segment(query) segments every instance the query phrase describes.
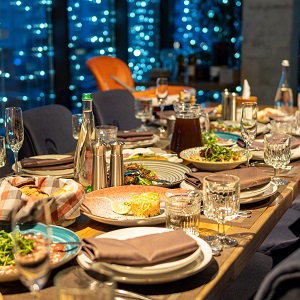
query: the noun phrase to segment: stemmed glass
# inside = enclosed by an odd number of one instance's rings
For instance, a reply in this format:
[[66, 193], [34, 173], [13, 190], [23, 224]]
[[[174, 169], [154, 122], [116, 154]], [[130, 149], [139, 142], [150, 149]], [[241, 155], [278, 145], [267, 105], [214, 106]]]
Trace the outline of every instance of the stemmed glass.
[[82, 114], [73, 114], [72, 117], [72, 134], [74, 139], [78, 140], [81, 128], [82, 122]]
[[168, 79], [166, 78], [157, 78], [156, 83], [156, 96], [159, 103], [160, 111], [159, 117], [160, 121], [160, 126], [158, 129], [160, 133], [164, 133], [166, 131], [164, 127], [162, 125], [162, 113], [164, 109], [168, 95]]
[[4, 136], [0, 136], [0, 167], [4, 167], [6, 163], [6, 149], [5, 138]]
[[244, 141], [246, 145], [247, 155], [247, 167], [249, 167], [250, 153], [250, 147], [252, 143], [255, 139], [257, 131], [257, 112], [258, 110], [257, 103], [249, 102], [244, 102], [246, 103], [242, 103], [241, 118], [241, 134]]
[[150, 119], [151, 119], [153, 111], [152, 99], [136, 99], [134, 103], [135, 112], [135, 116], [136, 118], [141, 120], [142, 121], [142, 125], [136, 130], [139, 131], [147, 131], [148, 129], [146, 125], [146, 121]]
[[5, 109], [5, 120], [6, 136], [6, 140], [8, 145], [13, 152], [14, 156], [15, 168], [15, 173], [17, 176], [19, 172], [18, 159], [18, 153], [23, 143], [24, 137], [23, 119], [22, 114], [22, 109], [19, 107], [9, 107]]
[[47, 198], [42, 199], [22, 200], [14, 207], [12, 215], [12, 235], [14, 243], [13, 249], [15, 262], [19, 273], [20, 280], [32, 293], [33, 298], [37, 299], [41, 298], [38, 292], [45, 286], [50, 275], [50, 257], [51, 235], [51, 227], [50, 202], [47, 203]]
[[277, 133], [279, 134], [266, 134], [264, 137], [264, 159], [265, 163], [273, 166], [274, 170], [274, 175], [272, 181], [278, 186], [287, 184], [287, 181], [280, 178], [279, 173], [281, 168], [289, 164], [291, 155], [291, 136], [287, 134], [283, 134]]
[[204, 177], [203, 184], [203, 210], [205, 215], [210, 219], [216, 220], [218, 224], [218, 232], [215, 238], [210, 241], [211, 246], [213, 246], [219, 249], [231, 247], [238, 245], [235, 239], [228, 237], [225, 233], [225, 222], [236, 218], [240, 208], [240, 181], [239, 177], [231, 175], [225, 174], [219, 174], [217, 175], [209, 175]]

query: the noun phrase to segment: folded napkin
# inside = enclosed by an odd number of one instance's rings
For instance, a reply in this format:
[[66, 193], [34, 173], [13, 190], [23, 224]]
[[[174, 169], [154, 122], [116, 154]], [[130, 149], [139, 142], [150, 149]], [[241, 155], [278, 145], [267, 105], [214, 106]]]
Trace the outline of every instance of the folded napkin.
[[70, 156], [60, 159], [53, 159], [49, 158], [45, 159], [31, 158], [24, 157], [21, 161], [22, 168], [28, 168], [36, 170], [58, 170], [69, 169], [74, 167], [74, 156]]
[[100, 261], [125, 265], [137, 266], [148, 265], [159, 263], [185, 255], [193, 252], [199, 248], [197, 242], [183, 231], [181, 230], [177, 230], [173, 231], [169, 231], [161, 233], [142, 236], [125, 240], [112, 239], [108, 238], [87, 238], [83, 239], [82, 251], [93, 261]]
[[141, 141], [145, 140], [149, 140], [153, 138], [153, 133], [150, 131], [144, 131], [140, 132], [134, 131], [118, 131], [117, 136], [118, 141], [129, 142]]
[[[264, 141], [260, 141], [254, 140], [251, 145], [250, 148], [253, 149], [257, 149], [263, 151], [264, 149]], [[299, 145], [300, 147], [300, 139], [297, 138], [293, 136], [291, 136], [291, 148], [293, 149], [298, 147]], [[245, 142], [244, 141], [240, 136], [237, 140], [237, 143], [240, 147], [245, 148], [246, 146]]]
[[191, 185], [196, 188], [201, 189], [203, 180], [204, 177], [213, 174], [227, 174], [234, 175], [240, 178], [240, 189], [243, 190], [247, 188], [258, 186], [263, 184], [267, 184], [271, 179], [269, 175], [263, 171], [256, 167], [251, 167], [247, 168], [243, 168], [230, 170], [211, 173], [212, 172], [203, 172], [185, 173], [185, 182]]

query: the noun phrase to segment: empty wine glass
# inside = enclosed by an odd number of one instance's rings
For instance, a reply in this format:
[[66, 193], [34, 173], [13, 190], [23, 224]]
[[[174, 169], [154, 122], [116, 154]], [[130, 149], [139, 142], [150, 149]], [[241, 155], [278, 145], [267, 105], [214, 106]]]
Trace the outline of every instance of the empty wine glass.
[[249, 102], [244, 102], [246, 103], [242, 103], [241, 118], [241, 134], [244, 141], [246, 145], [247, 155], [247, 167], [249, 167], [250, 151], [250, 147], [252, 143], [255, 139], [257, 132], [257, 109], [258, 111], [257, 103]]
[[287, 184], [287, 181], [280, 178], [279, 174], [280, 172], [280, 168], [284, 167], [290, 163], [291, 151], [291, 136], [287, 134], [283, 134], [277, 133], [279, 134], [266, 134], [264, 137], [264, 159], [265, 163], [273, 166], [274, 170], [274, 175], [272, 181], [278, 186]]
[[148, 129], [146, 125], [147, 120], [151, 119], [153, 111], [152, 100], [153, 99], [136, 99], [134, 103], [135, 112], [135, 116], [136, 118], [141, 120], [142, 124], [137, 130], [138, 131], [147, 131]]
[[12, 235], [14, 242], [14, 246], [13, 248], [15, 263], [18, 270], [20, 280], [32, 293], [33, 298], [37, 299], [41, 298], [38, 292], [45, 286], [50, 275], [50, 257], [51, 235], [51, 227], [50, 202], [47, 203], [48, 198], [40, 199], [31, 199], [22, 200], [14, 207], [12, 215]]
[[219, 174], [217, 175], [209, 175], [204, 177], [203, 184], [203, 210], [205, 215], [210, 219], [216, 220], [218, 224], [218, 232], [215, 238], [210, 241], [211, 246], [217, 247], [219, 249], [231, 247], [238, 245], [235, 239], [228, 237], [225, 233], [225, 222], [236, 218], [240, 208], [240, 181], [239, 177], [231, 175], [225, 174]]
[[19, 172], [18, 159], [18, 153], [23, 143], [24, 137], [24, 129], [23, 124], [22, 109], [19, 107], [9, 107], [5, 109], [5, 119], [6, 137], [6, 141], [8, 145], [13, 152], [14, 156], [15, 168], [15, 173], [17, 176]]
[[162, 124], [162, 113], [164, 109], [168, 95], [168, 79], [166, 78], [157, 78], [156, 83], [156, 96], [159, 104], [160, 110], [159, 116], [160, 122], [160, 126], [158, 129], [160, 133], [164, 133], [166, 130]]
[[4, 136], [0, 136], [0, 167], [4, 167], [6, 163], [6, 149], [5, 138]]
[[73, 114], [72, 117], [72, 134], [74, 139], [78, 140], [81, 128], [82, 122], [82, 114]]

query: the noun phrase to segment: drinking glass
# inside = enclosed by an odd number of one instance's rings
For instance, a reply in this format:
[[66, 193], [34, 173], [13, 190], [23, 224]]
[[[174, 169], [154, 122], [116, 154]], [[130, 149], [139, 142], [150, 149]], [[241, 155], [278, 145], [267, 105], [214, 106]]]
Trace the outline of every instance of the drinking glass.
[[73, 114], [72, 117], [72, 130], [73, 138], [77, 140], [78, 140], [81, 128], [82, 122], [82, 114]]
[[9, 107], [5, 109], [5, 119], [6, 137], [6, 141], [8, 145], [13, 152], [14, 156], [15, 168], [15, 173], [17, 176], [19, 172], [18, 159], [18, 153], [23, 143], [24, 137], [23, 119], [22, 114], [22, 109], [19, 107]]
[[141, 120], [142, 121], [142, 125], [136, 130], [139, 131], [147, 131], [148, 129], [146, 125], [146, 121], [149, 119], [151, 119], [153, 111], [152, 99], [136, 99], [134, 103], [135, 112], [135, 116], [136, 118]]
[[280, 178], [279, 173], [281, 168], [289, 164], [290, 163], [291, 149], [291, 136], [287, 134], [283, 134], [277, 133], [279, 134], [266, 134], [264, 137], [264, 159], [265, 163], [273, 166], [274, 170], [274, 175], [272, 181], [278, 186], [287, 184], [287, 181]]
[[236, 218], [240, 208], [240, 181], [239, 177], [231, 175], [225, 174], [219, 174], [217, 175], [209, 175], [204, 177], [203, 184], [203, 210], [205, 215], [210, 219], [216, 220], [218, 224], [218, 232], [215, 238], [210, 242], [211, 246], [217, 247], [219, 249], [231, 247], [238, 245], [235, 239], [228, 237], [225, 233], [225, 222]]
[[5, 138], [4, 136], [0, 136], [0, 167], [4, 167], [6, 163], [6, 149]]
[[41, 199], [32, 199], [22, 200], [14, 207], [12, 215], [12, 235], [14, 242], [14, 248], [13, 248], [15, 263], [19, 273], [20, 280], [32, 293], [33, 298], [37, 299], [41, 298], [38, 292], [45, 286], [50, 275], [50, 256], [51, 234], [51, 227], [50, 202], [47, 203], [47, 198]]
[[160, 133], [164, 133], [165, 132], [165, 128], [162, 125], [162, 113], [164, 109], [168, 95], [168, 80], [169, 79], [160, 77], [161, 78], [157, 78], [156, 83], [156, 96], [159, 104], [160, 110], [159, 118], [160, 120], [160, 126], [158, 129]]
[[252, 143], [255, 139], [257, 132], [257, 112], [258, 110], [257, 103], [249, 102], [244, 102], [246, 103], [242, 103], [241, 118], [241, 134], [244, 141], [246, 145], [247, 153], [247, 167], [249, 167], [250, 153], [250, 147]]

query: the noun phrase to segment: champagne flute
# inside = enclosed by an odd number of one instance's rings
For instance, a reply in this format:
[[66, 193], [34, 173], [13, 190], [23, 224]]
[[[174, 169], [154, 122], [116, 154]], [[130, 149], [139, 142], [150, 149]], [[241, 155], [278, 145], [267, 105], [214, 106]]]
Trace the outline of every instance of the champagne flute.
[[152, 99], [136, 99], [134, 103], [135, 112], [135, 116], [136, 118], [141, 120], [142, 121], [142, 125], [136, 130], [139, 131], [147, 131], [148, 129], [146, 125], [146, 121], [152, 117], [153, 109], [152, 103]]
[[273, 166], [274, 170], [274, 175], [272, 181], [278, 186], [287, 184], [287, 181], [280, 178], [279, 174], [280, 172], [280, 168], [284, 167], [290, 163], [291, 151], [291, 136], [287, 134], [283, 134], [277, 133], [279, 134], [266, 134], [264, 137], [264, 159], [265, 163]]
[[6, 149], [5, 138], [4, 136], [0, 136], [0, 167], [4, 167], [6, 163]]
[[247, 167], [249, 167], [250, 153], [250, 147], [252, 143], [255, 139], [257, 132], [257, 109], [258, 111], [257, 103], [249, 102], [244, 102], [246, 103], [242, 103], [241, 118], [241, 134], [244, 141], [246, 145], [247, 153]]
[[73, 114], [72, 117], [72, 134], [74, 139], [78, 140], [81, 128], [82, 122], [82, 114]]
[[160, 126], [158, 129], [160, 133], [164, 133], [166, 131], [162, 124], [162, 113], [164, 109], [168, 95], [168, 79], [166, 78], [157, 78], [156, 83], [156, 96], [159, 104], [160, 110], [159, 118], [160, 120]]
[[22, 200], [14, 207], [12, 215], [12, 235], [14, 243], [13, 251], [14, 255], [15, 263], [19, 273], [20, 280], [32, 293], [33, 298], [37, 299], [41, 298], [38, 292], [45, 286], [50, 275], [50, 257], [51, 235], [51, 225], [50, 202], [47, 202], [48, 198], [38, 199], [34, 199], [32, 195], [28, 200]]
[[15, 174], [17, 175], [19, 174], [18, 157], [18, 153], [23, 143], [24, 137], [24, 129], [23, 124], [22, 109], [19, 107], [9, 107], [5, 109], [5, 120], [6, 136], [6, 140], [8, 145], [13, 152], [14, 156], [15, 168]]
[[236, 246], [238, 242], [234, 239], [229, 237], [225, 234], [225, 222], [236, 218], [240, 208], [240, 181], [239, 177], [227, 174], [215, 174], [204, 177], [203, 184], [203, 210], [205, 215], [210, 219], [216, 220], [218, 224], [218, 232], [215, 238], [210, 241], [211, 246], [213, 246], [219, 249]]

